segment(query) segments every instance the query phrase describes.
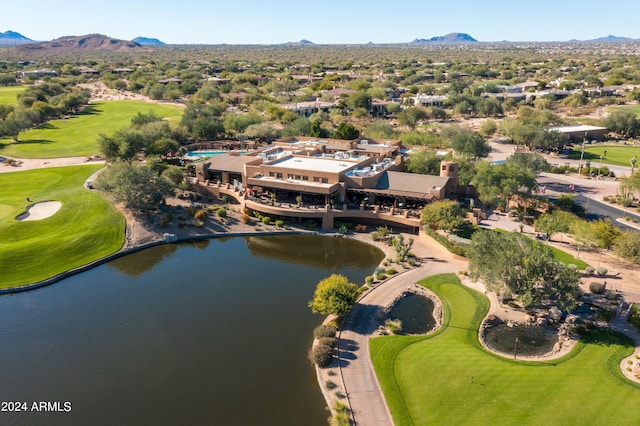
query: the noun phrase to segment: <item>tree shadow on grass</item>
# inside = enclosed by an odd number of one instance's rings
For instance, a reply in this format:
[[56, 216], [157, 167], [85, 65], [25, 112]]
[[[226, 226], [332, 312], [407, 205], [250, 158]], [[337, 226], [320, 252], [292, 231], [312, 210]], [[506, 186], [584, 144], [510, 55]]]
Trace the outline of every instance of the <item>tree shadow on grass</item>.
[[44, 139], [28, 139], [26, 140], [19, 140], [14, 144], [21, 145], [25, 145], [38, 144], [42, 145], [49, 144], [53, 143], [55, 141]]

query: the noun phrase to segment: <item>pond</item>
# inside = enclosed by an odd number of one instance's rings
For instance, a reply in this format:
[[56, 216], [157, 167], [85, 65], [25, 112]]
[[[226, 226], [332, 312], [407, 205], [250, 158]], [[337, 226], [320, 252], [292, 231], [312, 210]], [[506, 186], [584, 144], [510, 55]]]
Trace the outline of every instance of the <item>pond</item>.
[[543, 326], [522, 324], [512, 324], [502, 323], [491, 327], [485, 331], [485, 342], [488, 347], [497, 352], [510, 355], [515, 355], [517, 343], [517, 356], [540, 356], [551, 352], [558, 341], [557, 331]]
[[434, 308], [434, 304], [432, 300], [425, 296], [414, 293], [407, 293], [393, 305], [389, 313], [389, 318], [401, 320], [402, 326], [400, 334], [423, 334], [433, 329], [436, 325], [436, 321], [433, 314]]
[[312, 314], [307, 306], [317, 282], [333, 273], [341, 273], [360, 285], [384, 257], [375, 247], [349, 239], [309, 236], [277, 236], [206, 240], [190, 244], [164, 245], [129, 255], [42, 289], [0, 297], [0, 344], [0, 362], [3, 366], [0, 394], [3, 401], [71, 401], [73, 410], [68, 413], [2, 413], [3, 424], [113, 425], [118, 424], [249, 424], [272, 425], [294, 424], [325, 425], [328, 414], [312, 367], [306, 358], [314, 329], [324, 317]]

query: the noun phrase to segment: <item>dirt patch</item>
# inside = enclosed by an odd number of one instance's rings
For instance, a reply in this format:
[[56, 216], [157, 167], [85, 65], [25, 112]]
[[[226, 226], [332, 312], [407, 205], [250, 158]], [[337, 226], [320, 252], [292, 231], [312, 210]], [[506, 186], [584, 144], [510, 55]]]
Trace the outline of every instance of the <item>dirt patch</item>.
[[30, 221], [41, 220], [52, 216], [62, 207], [62, 203], [57, 201], [48, 201], [36, 203], [28, 207], [26, 212], [18, 216], [15, 220], [26, 221]]

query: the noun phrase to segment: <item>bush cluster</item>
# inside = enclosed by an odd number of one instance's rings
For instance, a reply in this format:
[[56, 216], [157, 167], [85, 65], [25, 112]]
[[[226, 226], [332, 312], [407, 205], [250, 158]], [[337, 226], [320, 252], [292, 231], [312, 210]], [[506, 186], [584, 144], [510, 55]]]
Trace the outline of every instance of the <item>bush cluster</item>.
[[333, 325], [328, 325], [322, 324], [315, 328], [313, 333], [314, 337], [314, 338], [318, 339], [328, 337], [335, 337], [337, 330], [337, 328]]
[[334, 354], [337, 341], [335, 338], [327, 337], [323, 337], [310, 349], [308, 357], [311, 362], [315, 365], [321, 368], [327, 367], [331, 363]]
[[599, 282], [591, 282], [589, 285], [589, 291], [594, 294], [598, 294], [599, 295], [604, 294], [606, 288], [606, 284]]

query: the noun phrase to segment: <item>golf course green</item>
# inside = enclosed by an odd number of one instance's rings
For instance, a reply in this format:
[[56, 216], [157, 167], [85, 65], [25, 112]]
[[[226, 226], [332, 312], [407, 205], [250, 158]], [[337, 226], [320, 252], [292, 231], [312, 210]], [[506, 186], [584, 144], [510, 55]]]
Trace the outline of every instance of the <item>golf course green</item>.
[[429, 336], [388, 336], [372, 339], [370, 346], [372, 361], [394, 421], [395, 425], [532, 425], [637, 424], [640, 399], [640, 386], [624, 378], [619, 367], [619, 362], [633, 351], [633, 343], [624, 335], [606, 330], [593, 331], [586, 335], [567, 356], [557, 360], [536, 362], [518, 361], [493, 354], [485, 350], [478, 340], [478, 328], [488, 309], [489, 303], [485, 296], [461, 285], [455, 274], [443, 274], [424, 279], [419, 283], [435, 292], [443, 303], [443, 326]]
[[[583, 157], [583, 160], [589, 160], [591, 163], [591, 167], [600, 167], [600, 165], [614, 165], [631, 167], [630, 161], [634, 157], [638, 158], [638, 162], [635, 167], [640, 167], [640, 147], [635, 146], [613, 145], [606, 145], [598, 144], [596, 145], [586, 145]], [[571, 153], [570, 158], [575, 159], [580, 159], [582, 147], [581, 145], [576, 145], [573, 152]], [[603, 156], [602, 161], [600, 156]]]
[[[98, 192], [83, 188], [84, 181], [103, 166], [99, 165], [50, 168], [0, 174], [0, 288], [4, 288], [29, 284], [51, 277], [118, 251], [124, 242], [125, 218]], [[61, 208], [50, 217], [39, 220], [17, 220], [18, 216], [25, 212], [28, 206], [45, 201], [56, 201], [62, 204]]]
[[27, 86], [7, 86], [5, 87], [0, 87], [0, 105], [12, 105], [17, 103], [17, 94], [23, 91]]
[[98, 134], [111, 134], [121, 128], [128, 126], [131, 119], [139, 113], [146, 113], [151, 110], [171, 123], [178, 122], [182, 115], [183, 109], [176, 105], [168, 105], [132, 100], [124, 101], [103, 101], [90, 104], [82, 113], [63, 119], [50, 121], [38, 127], [19, 134], [19, 142], [15, 142], [9, 138], [5, 138], [0, 141], [0, 155], [19, 158], [48, 158], [82, 156], [89, 156], [99, 153]]

